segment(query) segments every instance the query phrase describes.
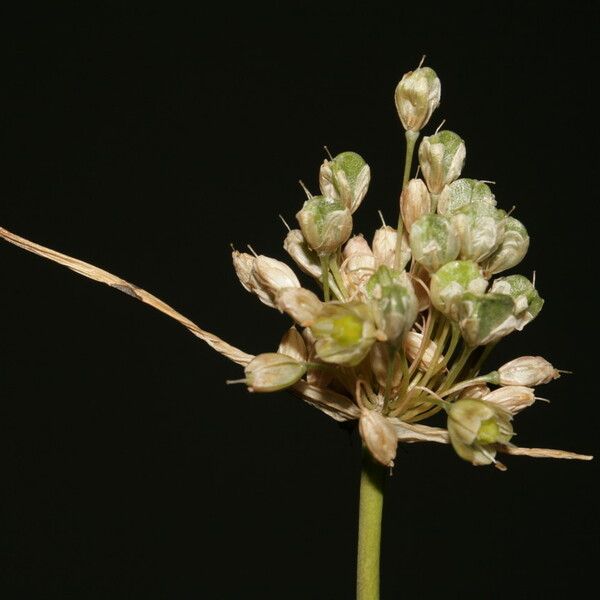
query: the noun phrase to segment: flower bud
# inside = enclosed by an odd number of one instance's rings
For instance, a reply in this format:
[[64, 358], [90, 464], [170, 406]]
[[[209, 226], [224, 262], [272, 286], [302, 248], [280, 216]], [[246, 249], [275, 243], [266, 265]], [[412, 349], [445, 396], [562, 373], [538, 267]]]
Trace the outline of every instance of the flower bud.
[[361, 233], [350, 238], [346, 243], [342, 252], [343, 259], [347, 259], [353, 256], [363, 255], [372, 256], [374, 255], [368, 243]]
[[465, 292], [457, 301], [458, 322], [465, 342], [472, 347], [489, 344], [500, 339], [515, 330], [518, 323], [514, 315], [514, 301], [509, 295], [489, 293], [481, 295]]
[[[404, 347], [406, 355], [411, 362], [415, 360], [419, 354], [423, 340], [423, 334], [415, 331], [409, 331], [404, 340]], [[428, 370], [432, 364], [437, 348], [435, 341], [430, 340], [422, 355], [418, 368], [424, 371]], [[443, 356], [439, 356], [438, 363], [443, 362]]]
[[469, 398], [472, 399], [486, 399], [486, 396], [490, 393], [490, 389], [487, 385], [483, 383], [479, 383], [470, 386], [462, 390], [459, 394], [459, 399]]
[[413, 258], [431, 272], [436, 271], [445, 264], [457, 258], [460, 248], [459, 241], [450, 221], [445, 216], [434, 214], [426, 214], [418, 219], [412, 226], [409, 239]]
[[254, 261], [249, 284], [250, 290], [258, 296], [259, 300], [268, 306], [272, 307], [276, 306], [275, 298], [279, 290], [292, 287], [300, 288], [300, 284], [294, 272], [284, 263], [275, 259], [260, 255]]
[[321, 192], [324, 196], [338, 200], [353, 213], [358, 209], [367, 192], [370, 180], [370, 168], [359, 154], [352, 152], [342, 152], [330, 161], [325, 160], [320, 169], [319, 180]]
[[477, 294], [483, 294], [488, 286], [487, 282], [483, 277], [480, 269], [477, 264], [471, 261], [452, 261], [442, 267], [431, 276], [430, 290], [431, 300], [434, 306], [441, 312], [454, 320], [458, 319], [456, 302], [464, 292], [471, 292]]
[[377, 412], [372, 410], [362, 409], [359, 421], [359, 431], [365, 445], [373, 457], [380, 463], [385, 466], [392, 467], [394, 463], [393, 461], [396, 455], [398, 436], [395, 430], [391, 424], [384, 416]]
[[399, 274], [385, 266], [381, 266], [370, 279], [367, 288], [370, 295], [375, 301], [375, 316], [379, 329], [385, 333], [388, 342], [397, 347], [401, 344], [404, 337], [412, 327], [416, 319], [418, 307], [417, 300], [411, 281], [405, 273]]
[[306, 362], [308, 358], [308, 353], [304, 339], [295, 326], [291, 326], [285, 333], [282, 338], [277, 351], [280, 354], [291, 357], [300, 362]]
[[466, 149], [463, 140], [456, 134], [450, 131], [444, 130], [433, 135], [424, 137], [419, 148], [419, 160], [425, 181], [429, 190], [433, 194], [440, 194], [445, 186], [459, 177], [466, 157]]
[[353, 366], [359, 364], [368, 353], [376, 338], [377, 331], [371, 309], [365, 303], [353, 302], [342, 304], [334, 302], [323, 304], [321, 312], [310, 328], [316, 339], [315, 350], [318, 357], [325, 362]]
[[452, 404], [448, 414], [447, 428], [453, 448], [460, 457], [474, 465], [485, 465], [495, 462], [496, 444], [504, 444], [510, 441], [514, 433], [510, 422], [512, 417], [509, 413], [500, 408], [481, 400], [473, 399], [461, 399]]
[[301, 270], [305, 273], [317, 279], [321, 279], [322, 272], [318, 255], [314, 251], [310, 249], [300, 230], [290, 230], [284, 241], [283, 247]]
[[545, 384], [560, 377], [560, 373], [546, 360], [540, 356], [524, 356], [513, 360], [505, 364], [498, 369], [498, 379], [497, 383], [503, 386], [527, 386], [534, 387], [538, 385]]
[[276, 305], [279, 310], [286, 313], [290, 316], [299, 324], [306, 327], [314, 322], [322, 310], [323, 304], [319, 298], [312, 292], [303, 288], [283, 288], [278, 293], [276, 299]]
[[276, 353], [266, 353], [258, 355], [245, 367], [246, 383], [250, 392], [272, 392], [280, 390], [290, 386], [299, 381], [306, 371], [306, 366], [300, 362], [288, 356]]
[[445, 186], [439, 197], [437, 208], [437, 212], [441, 214], [450, 215], [454, 214], [462, 208], [471, 204], [486, 204], [495, 207], [496, 203], [495, 197], [490, 188], [486, 183], [473, 179], [461, 178]]
[[462, 208], [452, 216], [452, 223], [460, 240], [460, 258], [464, 260], [472, 260], [476, 262], [480, 262], [494, 252], [499, 246], [504, 235], [504, 229], [505, 213], [488, 204], [482, 203], [473, 203]]
[[529, 247], [529, 236], [523, 224], [513, 217], [508, 217], [504, 219], [504, 234], [500, 244], [494, 252], [483, 262], [483, 267], [486, 273], [493, 274], [509, 269], [519, 264], [526, 254]]
[[251, 292], [251, 279], [252, 271], [256, 259], [253, 255], [246, 253], [241, 253], [234, 249], [232, 253], [232, 258], [235, 272], [245, 290]]
[[515, 385], [496, 389], [484, 396], [484, 400], [489, 403], [499, 407], [514, 415], [534, 403], [535, 399], [534, 391], [532, 388]]
[[376, 269], [376, 260], [372, 253], [367, 254], [356, 254], [349, 257], [340, 265], [340, 272], [347, 290], [351, 297], [356, 297], [357, 294], [363, 294], [364, 288]]
[[[378, 266], [384, 265], [390, 268], [394, 268], [397, 237], [397, 231], [389, 226], [383, 226], [375, 231], [372, 243], [373, 251]], [[411, 257], [411, 252], [407, 237], [404, 233], [401, 242], [401, 255], [399, 269], [403, 269], [409, 261]]]
[[[385, 389], [387, 383], [388, 369], [390, 358], [389, 346], [382, 342], [376, 342], [373, 346], [369, 355], [370, 361], [371, 369], [381, 389]], [[401, 364], [399, 360], [395, 360], [394, 368], [391, 380], [391, 389], [395, 389], [400, 385], [402, 376]]]
[[435, 72], [430, 67], [422, 67], [405, 74], [397, 86], [395, 92], [395, 103], [400, 119], [405, 130], [418, 132], [427, 124], [434, 110], [439, 106], [441, 94], [441, 83]]
[[400, 197], [400, 206], [404, 227], [408, 233], [410, 233], [413, 223], [426, 214], [430, 213], [432, 209], [431, 197], [423, 180], [419, 179], [411, 179], [404, 188]]
[[316, 196], [305, 202], [303, 208], [297, 213], [296, 217], [299, 223], [304, 237], [309, 247], [320, 255], [328, 255], [334, 252], [349, 239], [352, 229], [352, 217], [349, 209], [344, 207], [340, 201], [323, 196]]
[[515, 315], [518, 321], [517, 330], [520, 330], [537, 316], [543, 307], [544, 301], [539, 295], [532, 283], [526, 277], [516, 274], [494, 280], [490, 291], [494, 293], [507, 294], [513, 298], [515, 305]]

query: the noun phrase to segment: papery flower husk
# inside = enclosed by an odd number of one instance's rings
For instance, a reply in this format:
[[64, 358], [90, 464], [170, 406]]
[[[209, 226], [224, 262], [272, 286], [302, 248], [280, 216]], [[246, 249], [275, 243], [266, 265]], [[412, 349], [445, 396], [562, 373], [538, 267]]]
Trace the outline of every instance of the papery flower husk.
[[399, 117], [404, 128], [408, 131], [420, 131], [428, 122], [434, 110], [439, 106], [441, 94], [441, 83], [434, 70], [428, 67], [421, 67], [405, 74], [397, 86], [395, 92], [395, 102]]
[[273, 392], [281, 390], [291, 386], [301, 379], [306, 371], [307, 366], [289, 356], [276, 353], [265, 353], [257, 355], [245, 368], [246, 381], [249, 391], [254, 392]]
[[236, 250], [232, 250], [232, 259], [235, 272], [240, 282], [246, 291], [251, 292], [251, 278], [252, 272], [256, 258], [252, 255], [247, 253], [242, 253]]
[[409, 234], [413, 224], [424, 215], [432, 212], [432, 206], [431, 197], [427, 188], [423, 180], [419, 179], [411, 179], [403, 189], [400, 198], [400, 207], [404, 228]]
[[409, 238], [412, 255], [413, 259], [423, 266], [430, 272], [434, 272], [447, 263], [455, 260], [459, 254], [460, 242], [450, 221], [444, 216], [432, 213], [423, 216], [413, 223]]
[[472, 204], [481, 203], [486, 204], [492, 207], [496, 207], [496, 202], [495, 197], [488, 185], [481, 181], [465, 178], [460, 178], [445, 186], [438, 198], [437, 212], [449, 216], [454, 214], [464, 207]]
[[[395, 260], [397, 237], [397, 231], [389, 226], [383, 226], [375, 231], [372, 243], [373, 253], [376, 259], [377, 267], [384, 265], [390, 268], [395, 268]], [[403, 270], [411, 258], [411, 252], [406, 233], [404, 230], [401, 241], [401, 254], [398, 269]]]
[[295, 326], [291, 327], [286, 331], [281, 340], [277, 352], [283, 355], [289, 356], [300, 362], [306, 362], [308, 359], [308, 353], [306, 344], [302, 336]]
[[511, 297], [503, 294], [474, 294], [467, 292], [460, 297], [457, 309], [459, 326], [465, 342], [472, 347], [489, 344], [504, 337], [516, 329], [517, 321], [513, 314], [514, 308], [514, 302]]
[[365, 445], [373, 457], [384, 466], [393, 467], [397, 449], [398, 437], [394, 428], [384, 416], [375, 411], [364, 409], [361, 412], [359, 422], [359, 431]]
[[482, 399], [487, 402], [500, 407], [513, 415], [530, 406], [535, 402], [535, 396], [534, 389], [529, 387], [514, 385], [515, 386], [503, 387], [494, 390], [485, 395]]
[[[380, 342], [376, 342], [371, 349], [369, 357], [370, 361], [371, 370], [380, 388], [385, 390], [387, 382], [388, 365], [391, 357], [389, 347], [386, 343]], [[394, 352], [392, 359], [394, 362], [394, 366], [390, 383], [393, 390], [401, 384], [402, 374], [400, 361]]]
[[504, 231], [502, 239], [499, 245], [489, 257], [485, 261], [482, 266], [487, 275], [491, 275], [504, 271], [513, 267], [520, 263], [527, 253], [529, 246], [529, 236], [526, 229], [521, 222], [512, 217], [507, 217], [504, 221]]
[[296, 229], [288, 232], [283, 245], [284, 249], [290, 256], [298, 267], [305, 273], [319, 280], [322, 278], [322, 271], [318, 255], [309, 247], [301, 231]]
[[249, 283], [250, 289], [254, 294], [258, 296], [259, 300], [268, 306], [274, 308], [276, 307], [276, 296], [281, 289], [294, 288], [300, 288], [300, 283], [295, 274], [289, 266], [282, 262], [272, 258], [260, 255], [254, 261]]
[[526, 386], [533, 387], [539, 385], [546, 384], [555, 379], [560, 377], [559, 371], [553, 367], [554, 366], [541, 356], [525, 356], [514, 359], [498, 368], [498, 383], [503, 386]]
[[431, 193], [436, 195], [441, 193], [445, 185], [449, 184], [459, 177], [466, 157], [466, 149], [463, 140], [453, 132], [445, 130], [432, 135], [424, 137], [419, 147], [418, 155], [422, 172], [428, 188]]
[[314, 322], [322, 310], [323, 304], [319, 298], [312, 292], [304, 288], [297, 288], [284, 288], [279, 291], [276, 298], [276, 305], [279, 310], [286, 313], [299, 324], [304, 327], [308, 326]]

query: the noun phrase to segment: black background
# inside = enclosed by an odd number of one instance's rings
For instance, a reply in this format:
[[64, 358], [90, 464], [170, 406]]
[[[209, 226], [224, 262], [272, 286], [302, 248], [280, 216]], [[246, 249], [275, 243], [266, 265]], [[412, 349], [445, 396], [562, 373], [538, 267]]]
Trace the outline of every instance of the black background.
[[[353, 3], [313, 6], [293, 2], [235, 8], [228, 4], [197, 9], [70, 6], [26, 10], [3, 18], [2, 143], [0, 226], [107, 269], [157, 294], [207, 329], [249, 352], [273, 351], [288, 320], [241, 290], [230, 264], [230, 243], [283, 259], [281, 213], [290, 223], [302, 202], [299, 177], [314, 191], [324, 143], [334, 152], [356, 149], [372, 164], [372, 187], [356, 218], [356, 229], [368, 234], [378, 226], [377, 208], [394, 223], [403, 156], [403, 136], [393, 103], [393, 86], [425, 53], [442, 80], [442, 103], [427, 132], [443, 119], [467, 141], [466, 176], [494, 180], [500, 206], [515, 209], [532, 234], [531, 250], [519, 271], [537, 270], [538, 286], [547, 303], [539, 319], [496, 349], [492, 365], [522, 354], [542, 354], [559, 367], [576, 371], [538, 392], [553, 403], [538, 403], [515, 420], [519, 443], [593, 453], [598, 447], [597, 302], [587, 286], [597, 277], [598, 166], [595, 38], [599, 15], [591, 2], [574, 3], [560, 13], [544, 3], [498, 3], [478, 9], [405, 2], [401, 7]], [[4, 598], [268, 598], [347, 599], [353, 596], [359, 455], [357, 436], [288, 394], [249, 395], [243, 386], [223, 385], [243, 373], [168, 318], [125, 296], [3, 243], [0, 270], [3, 285], [1, 326], [2, 590]], [[386, 490], [382, 597], [518, 598], [565, 597], [595, 585], [598, 538], [597, 464], [508, 457], [508, 473], [466, 465], [447, 446], [402, 446]]]

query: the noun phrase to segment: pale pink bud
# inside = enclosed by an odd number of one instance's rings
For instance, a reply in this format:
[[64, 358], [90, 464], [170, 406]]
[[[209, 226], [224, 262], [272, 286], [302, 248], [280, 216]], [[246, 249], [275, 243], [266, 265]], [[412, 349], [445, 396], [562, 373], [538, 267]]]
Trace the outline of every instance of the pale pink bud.
[[251, 291], [256, 294], [263, 303], [272, 307], [276, 307], [275, 298], [280, 289], [293, 287], [300, 288], [300, 284], [294, 272], [284, 263], [275, 259], [264, 256], [258, 256], [254, 262], [249, 284]]
[[426, 214], [430, 213], [432, 208], [430, 195], [426, 185], [421, 179], [411, 179], [404, 188], [400, 197], [400, 207], [405, 230], [410, 233], [413, 223]]
[[527, 387], [515, 385], [506, 387], [499, 388], [485, 395], [483, 398], [486, 402], [500, 407], [514, 415], [523, 409], [533, 404], [535, 400], [534, 389]]
[[299, 381], [306, 371], [306, 365], [290, 357], [276, 353], [264, 353], [256, 356], [245, 368], [246, 379], [245, 382], [251, 392], [272, 392], [280, 390], [290, 386]]
[[[397, 234], [396, 230], [389, 226], [383, 226], [375, 231], [372, 244], [373, 250], [378, 266], [384, 265], [390, 268], [394, 268], [395, 260], [397, 238]], [[410, 246], [405, 232], [403, 232], [401, 244], [401, 260], [398, 266], [400, 270], [404, 269], [411, 256]]]
[[535, 386], [548, 383], [554, 379], [560, 377], [560, 373], [546, 360], [540, 356], [525, 356], [513, 360], [507, 363], [498, 369], [498, 373], [499, 377], [498, 381], [500, 385], [509, 386]]

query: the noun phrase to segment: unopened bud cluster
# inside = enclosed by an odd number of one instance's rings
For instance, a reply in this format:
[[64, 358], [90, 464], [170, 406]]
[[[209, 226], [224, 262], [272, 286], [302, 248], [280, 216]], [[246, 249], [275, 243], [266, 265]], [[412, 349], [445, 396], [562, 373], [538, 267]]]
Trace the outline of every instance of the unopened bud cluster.
[[[513, 416], [535, 402], [535, 387], [559, 377], [559, 372], [541, 356], [520, 357], [482, 376], [480, 371], [491, 347], [511, 332], [522, 329], [538, 315], [544, 303], [531, 280], [522, 275], [503, 273], [521, 263], [530, 245], [527, 230], [519, 220], [498, 206], [489, 182], [461, 176], [466, 161], [466, 144], [459, 134], [444, 129], [418, 139], [441, 101], [441, 82], [432, 68], [421, 67], [404, 75], [395, 91], [395, 105], [406, 133], [407, 159], [400, 199], [397, 229], [384, 223], [370, 239], [353, 233], [354, 215], [366, 197], [372, 169], [358, 153], [346, 151], [324, 160], [318, 172], [318, 195], [304, 188], [308, 198], [296, 210], [297, 228], [289, 230], [282, 246], [300, 271], [314, 282], [302, 285], [291, 269], [279, 260], [233, 251], [234, 268], [244, 288], [290, 317], [295, 324], [284, 335], [277, 352], [258, 355], [246, 367], [244, 381], [250, 390], [263, 393], [291, 387], [309, 402], [338, 420], [357, 419], [365, 447], [381, 464], [392, 465], [398, 440], [448, 439], [460, 457], [476, 465], [495, 463], [500, 468], [496, 453], [512, 449]], [[447, 432], [419, 424], [442, 409], [447, 413]], [[418, 157], [420, 178], [412, 166], [413, 149]], [[510, 198], [508, 207], [521, 198]]]

